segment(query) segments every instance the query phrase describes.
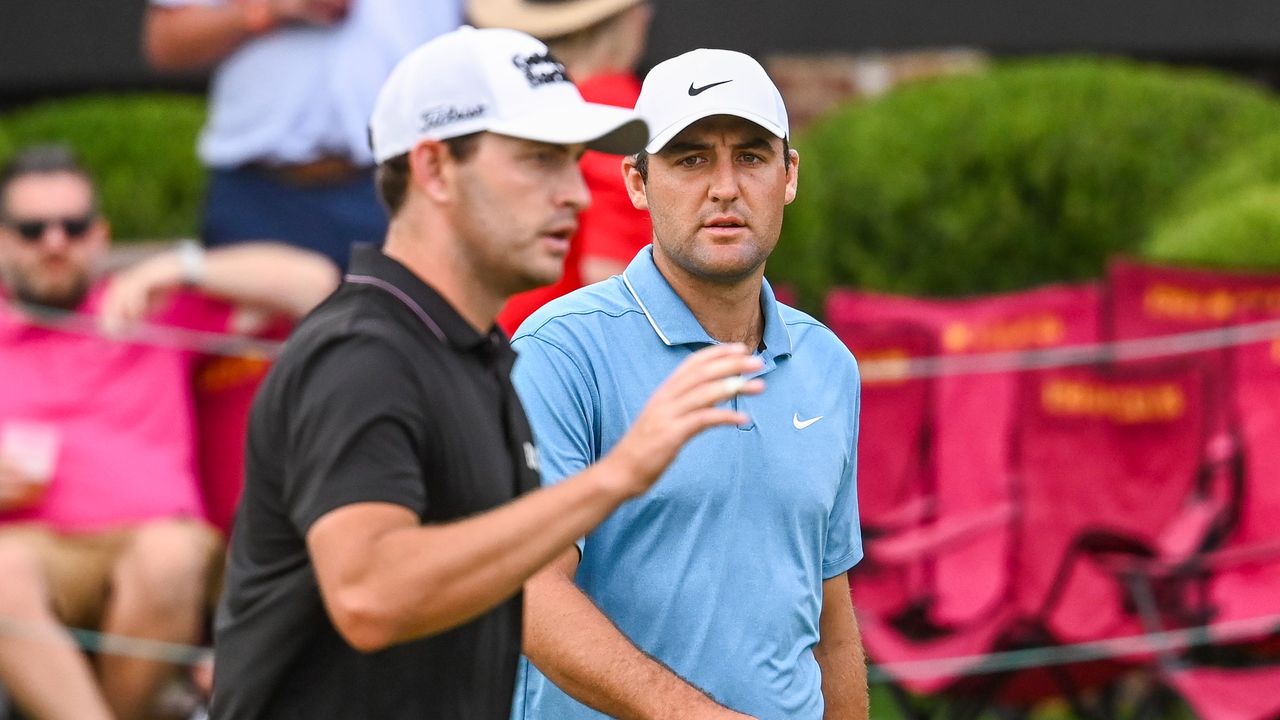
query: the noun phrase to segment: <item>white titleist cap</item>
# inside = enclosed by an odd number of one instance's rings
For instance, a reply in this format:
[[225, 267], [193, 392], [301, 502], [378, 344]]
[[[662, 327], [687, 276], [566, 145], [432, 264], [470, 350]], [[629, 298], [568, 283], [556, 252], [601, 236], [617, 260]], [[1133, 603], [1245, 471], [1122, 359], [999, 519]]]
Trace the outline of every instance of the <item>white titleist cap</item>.
[[789, 131], [787, 112], [780, 93], [761, 65], [748, 55], [734, 51], [714, 49], [697, 49], [659, 63], [646, 76], [635, 108], [648, 125], [651, 135], [645, 148], [648, 153], [658, 153], [674, 136], [696, 121], [714, 115], [732, 115], [754, 122], [780, 138], [787, 138]]
[[370, 142], [375, 160], [380, 163], [407, 152], [424, 139], [443, 140], [485, 130], [512, 137], [556, 144], [584, 143], [592, 149], [615, 154], [637, 153], [648, 135], [644, 124], [632, 110], [585, 102], [565, 72], [564, 66], [552, 57], [543, 43], [524, 33], [507, 29], [477, 29], [466, 26], [435, 38], [414, 50], [397, 64], [381, 88], [370, 121]]

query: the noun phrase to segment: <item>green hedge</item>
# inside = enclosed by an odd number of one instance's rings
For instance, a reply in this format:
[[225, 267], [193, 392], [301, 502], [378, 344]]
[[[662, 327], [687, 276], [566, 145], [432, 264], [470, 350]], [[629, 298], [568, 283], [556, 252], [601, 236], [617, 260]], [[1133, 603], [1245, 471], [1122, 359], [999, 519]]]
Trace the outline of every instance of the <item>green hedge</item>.
[[189, 236], [196, 232], [198, 211], [203, 193], [204, 174], [195, 154], [196, 137], [205, 117], [204, 99], [181, 95], [141, 94], [137, 95], [92, 96], [42, 103], [0, 117], [0, 162], [8, 159], [14, 150], [33, 143], [65, 142], [75, 149], [100, 185], [104, 211], [112, 224], [114, 237], [127, 240]]
[[1234, 151], [1186, 186], [1170, 209], [1170, 215], [1183, 215], [1237, 196], [1242, 192], [1259, 185], [1280, 184], [1280, 126], [1272, 132], [1249, 144]]
[[1136, 249], [1178, 190], [1223, 155], [1280, 128], [1280, 104], [1257, 88], [1220, 76], [1110, 60], [1056, 59], [1012, 62], [979, 76], [940, 79], [907, 87], [872, 102], [852, 103], [794, 138], [801, 155], [799, 196], [788, 211], [782, 241], [769, 265], [770, 276], [795, 286], [805, 306], [814, 307], [833, 284], [924, 295], [951, 295], [1016, 289], [1046, 282], [1098, 277], [1108, 256]]
[[1143, 257], [1165, 263], [1209, 267], [1252, 269], [1280, 269], [1280, 184], [1255, 186], [1225, 195], [1217, 203], [1209, 203], [1182, 216], [1174, 216], [1163, 222], [1141, 249]]

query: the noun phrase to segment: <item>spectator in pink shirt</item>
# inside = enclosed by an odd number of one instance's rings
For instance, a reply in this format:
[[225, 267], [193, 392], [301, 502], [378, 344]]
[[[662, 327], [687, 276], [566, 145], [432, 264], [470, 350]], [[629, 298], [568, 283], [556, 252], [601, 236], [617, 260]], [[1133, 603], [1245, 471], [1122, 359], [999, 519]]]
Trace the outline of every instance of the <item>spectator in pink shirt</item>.
[[[23, 712], [34, 717], [86, 720], [149, 717], [157, 692], [173, 670], [168, 664], [103, 653], [94, 669], [67, 637], [64, 625], [181, 644], [200, 641], [209, 597], [221, 568], [222, 537], [206, 524], [194, 469], [191, 374], [195, 351], [133, 335], [138, 323], [221, 333], [246, 325], [244, 318], [304, 314], [337, 284], [336, 268], [320, 255], [282, 245], [248, 244], [205, 253], [194, 245], [159, 254], [111, 278], [94, 277], [109, 248], [109, 225], [98, 212], [94, 185], [69, 151], [54, 146], [22, 150], [0, 173], [0, 579], [0, 680]], [[92, 319], [106, 332], [83, 332], [82, 318]], [[82, 332], [54, 330], [61, 319]]]

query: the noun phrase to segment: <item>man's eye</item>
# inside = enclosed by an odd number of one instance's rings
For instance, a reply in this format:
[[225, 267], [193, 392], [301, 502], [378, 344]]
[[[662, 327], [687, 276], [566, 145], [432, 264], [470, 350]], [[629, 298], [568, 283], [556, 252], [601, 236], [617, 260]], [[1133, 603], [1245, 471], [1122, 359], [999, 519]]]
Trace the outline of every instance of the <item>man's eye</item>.
[[700, 156], [689, 156], [679, 159], [678, 164], [685, 167], [692, 167], [698, 165], [702, 159]]
[[763, 158], [757, 154], [751, 153], [743, 153], [740, 158], [742, 162], [749, 164], [758, 164], [763, 162]]
[[553, 150], [545, 150], [543, 151], [535, 151], [528, 156], [531, 161], [541, 166], [548, 167], [552, 167], [560, 164], [564, 162], [566, 157], [564, 153], [557, 152]]

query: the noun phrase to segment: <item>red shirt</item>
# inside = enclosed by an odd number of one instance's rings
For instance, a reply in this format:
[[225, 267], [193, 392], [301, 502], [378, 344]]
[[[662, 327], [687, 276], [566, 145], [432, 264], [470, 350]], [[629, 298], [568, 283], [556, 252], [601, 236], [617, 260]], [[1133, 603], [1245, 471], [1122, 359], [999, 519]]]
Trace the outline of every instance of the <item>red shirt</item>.
[[[512, 296], [497, 318], [498, 324], [511, 335], [523, 320], [547, 302], [582, 286], [580, 264], [583, 258], [591, 257], [613, 259], [625, 265], [652, 240], [649, 213], [633, 208], [621, 176], [621, 156], [589, 151], [583, 155], [580, 166], [592, 200], [590, 207], [579, 216], [579, 230], [571, 240], [562, 276], [556, 283]], [[633, 108], [641, 90], [641, 82], [632, 74], [610, 74], [589, 78], [578, 85], [584, 100], [628, 108]]]

